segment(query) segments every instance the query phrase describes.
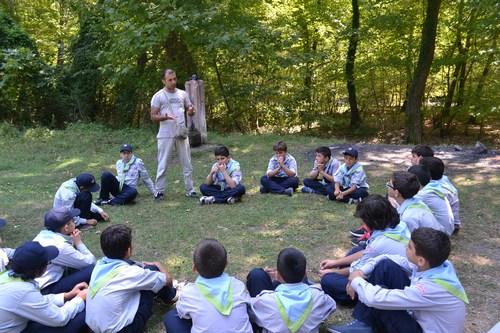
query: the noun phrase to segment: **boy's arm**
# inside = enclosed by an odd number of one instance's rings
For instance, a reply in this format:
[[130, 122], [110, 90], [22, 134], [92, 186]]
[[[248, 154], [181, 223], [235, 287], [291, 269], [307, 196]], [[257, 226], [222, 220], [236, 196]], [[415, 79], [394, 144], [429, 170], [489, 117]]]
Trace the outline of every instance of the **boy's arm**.
[[[340, 191], [340, 185], [339, 188], [339, 192], [337, 196], [337, 199], [342, 199], [346, 196], [350, 194], [356, 190], [357, 186], [355, 185], [350, 185], [352, 186], [348, 189], [343, 191]], [[336, 186], [339, 183], [335, 183]]]
[[161, 273], [165, 274], [166, 278], [166, 285], [172, 285], [173, 280], [172, 276], [168, 273], [164, 266], [159, 262], [149, 262], [143, 261], [143, 264], [146, 265], [153, 265], [157, 267]]
[[142, 159], [137, 159], [139, 175], [141, 179], [150, 192], [150, 193], [154, 195], [156, 193], [153, 182], [150, 177]]
[[215, 163], [212, 167], [212, 168], [205, 181], [206, 184], [208, 185], [212, 185], [214, 184], [213, 175], [217, 172], [219, 168], [217, 163]]
[[289, 158], [289, 166], [287, 166], [285, 162], [286, 160], [286, 159], [280, 164], [282, 164], [282, 168], [289, 177], [295, 177], [297, 174], [297, 164], [295, 160], [291, 155], [287, 155]]
[[318, 166], [317, 161], [314, 161], [313, 169], [312, 170], [309, 175], [310, 178], [313, 179], [317, 179], [318, 175], [319, 177], [320, 172], [318, 168]]
[[236, 182], [233, 180], [227, 171], [226, 167], [228, 167], [224, 164], [219, 166], [219, 169], [223, 175], [226, 183], [229, 187], [233, 189], [234, 188], [237, 186]]

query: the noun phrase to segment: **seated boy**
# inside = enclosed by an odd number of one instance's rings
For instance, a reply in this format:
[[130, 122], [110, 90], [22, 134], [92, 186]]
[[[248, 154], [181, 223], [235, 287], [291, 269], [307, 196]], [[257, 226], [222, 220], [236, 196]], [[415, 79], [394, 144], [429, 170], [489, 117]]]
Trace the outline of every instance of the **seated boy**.
[[92, 202], [92, 192], [98, 191], [100, 187], [96, 182], [94, 176], [90, 174], [82, 174], [65, 182], [61, 185], [55, 195], [54, 199], [53, 208], [61, 207], [65, 207], [69, 210], [74, 208], [80, 210], [80, 216], [75, 217], [75, 223], [78, 229], [83, 230], [89, 229], [96, 225], [98, 221], [105, 221], [109, 220], [109, 214]]
[[420, 189], [420, 185], [417, 176], [409, 172], [402, 171], [393, 173], [392, 178], [386, 184], [389, 198], [391, 198], [395, 200], [397, 204], [397, 209], [400, 216], [400, 220], [405, 222], [410, 232], [420, 227], [429, 227], [438, 230], [444, 231], [444, 227], [439, 223], [432, 212], [427, 205], [420, 200], [414, 197]]
[[450, 204], [443, 192], [443, 190], [437, 181], [431, 179], [430, 169], [425, 165], [418, 164], [409, 168], [408, 172], [415, 174], [419, 180], [420, 186], [420, 190], [414, 197], [420, 200], [426, 204], [432, 212], [447, 234], [450, 235], [454, 232], [454, 219]]
[[309, 285], [303, 282], [306, 275], [306, 259], [303, 253], [293, 248], [285, 248], [278, 254], [276, 277], [280, 284], [275, 288], [269, 273], [262, 269], [255, 269], [250, 272], [247, 278], [247, 286], [252, 298], [250, 313], [250, 320], [263, 329], [261, 333], [274, 332], [312, 333], [319, 332], [319, 327], [336, 308], [336, 303], [332, 298], [324, 293], [318, 285]]
[[286, 142], [280, 141], [273, 146], [275, 154], [269, 161], [268, 168], [265, 176], [262, 177], [260, 181], [261, 182], [260, 193], [269, 193], [284, 194], [292, 197], [294, 190], [299, 186], [299, 179], [297, 175], [297, 164], [295, 158], [288, 153]]
[[331, 157], [331, 149], [325, 146], [322, 146], [316, 149], [316, 155], [314, 165], [312, 170], [310, 173], [310, 178], [305, 178], [303, 181], [304, 185], [301, 189], [302, 193], [316, 193], [322, 195], [327, 195], [326, 189], [328, 185], [334, 183], [334, 175], [340, 165], [337, 159]]
[[97, 333], [106, 332], [113, 333], [118, 332], [137, 333], [141, 332], [152, 313], [153, 298], [155, 293], [163, 301], [168, 303], [174, 300], [176, 296], [176, 289], [172, 287], [172, 278], [159, 262], [148, 262], [136, 263], [130, 260], [132, 253], [132, 232], [130, 228], [120, 223], [107, 228], [101, 233], [100, 240], [102, 250], [105, 256], [97, 262], [91, 278], [87, 300], [86, 322], [93, 332]]
[[88, 331], [85, 322], [85, 302], [87, 291], [87, 283], [81, 283], [75, 286], [68, 292], [55, 295], [42, 295], [34, 279], [43, 274], [49, 261], [57, 257], [59, 253], [58, 249], [53, 246], [42, 247], [38, 242], [26, 242], [18, 247], [5, 270], [1, 271], [0, 276], [0, 332], [19, 333], [42, 332], [75, 333]]
[[406, 250], [406, 256], [379, 256], [368, 261], [350, 276], [349, 293], [353, 298], [356, 292], [359, 300], [353, 312], [354, 321], [346, 325], [338, 326], [333, 325], [328, 328], [328, 332], [337, 333], [357, 332], [362, 333], [373, 333], [375, 328], [390, 333], [397, 333], [401, 332], [410, 333], [433, 332], [439, 333], [462, 332], [466, 315], [465, 310], [468, 299], [451, 263], [447, 260], [451, 247], [450, 239], [446, 233], [426, 227], [422, 227], [413, 231], [411, 238]]
[[370, 195], [357, 205], [354, 216], [360, 218], [364, 223], [372, 232], [371, 237], [366, 242], [366, 249], [359, 247], [350, 250], [343, 258], [332, 260], [323, 260], [320, 264], [321, 288], [329, 295], [338, 302], [349, 304], [353, 302], [346, 292], [346, 287], [348, 283], [348, 278], [352, 271], [363, 265], [366, 261], [379, 255], [386, 254], [404, 255], [405, 251], [405, 247], [410, 237], [410, 233], [405, 223], [400, 221], [399, 216], [396, 210], [385, 197], [378, 195]]
[[359, 202], [368, 195], [368, 191], [369, 186], [366, 182], [366, 174], [363, 168], [358, 161], [358, 153], [356, 149], [352, 148], [348, 148], [343, 153], [345, 162], [338, 169], [334, 176], [334, 184], [330, 184], [327, 188], [328, 199], [342, 202], [357, 203]]
[[[101, 188], [99, 197], [95, 202], [96, 205], [102, 205], [106, 204], [113, 205], [123, 205], [135, 199], [138, 193], [137, 188], [139, 184], [139, 178], [145, 184], [149, 191], [153, 196], [156, 194], [153, 182], [150, 177], [145, 167], [143, 160], [134, 156], [131, 145], [125, 144], [120, 147], [120, 153], [121, 159], [116, 162], [117, 177], [108, 171], [104, 171], [101, 176]], [[114, 196], [110, 200], [110, 194]]]
[[52, 208], [45, 216], [44, 223], [46, 230], [43, 230], [33, 239], [43, 246], [53, 246], [57, 247], [59, 251], [59, 255], [50, 262], [44, 274], [36, 279], [42, 294], [55, 294], [69, 291], [77, 284], [81, 282], [89, 283], [93, 268], [96, 261], [95, 257], [82, 242], [80, 230], [75, 229], [75, 225], [74, 218], [80, 214], [80, 209], [75, 209], [69, 210], [64, 207]]
[[420, 164], [425, 165], [429, 168], [431, 175], [432, 180], [438, 182], [442, 189], [445, 195], [448, 200], [453, 214], [454, 220], [454, 227], [457, 231], [461, 226], [461, 222], [459, 218], [459, 214], [460, 206], [458, 195], [458, 191], [444, 174], [445, 167], [443, 161], [436, 157], [430, 156], [432, 157], [425, 157], [420, 160]]
[[412, 149], [411, 154], [410, 161], [412, 166], [414, 165], [418, 165], [420, 162], [422, 158], [427, 157], [434, 156], [434, 151], [432, 147], [428, 145], [423, 145], [419, 144], [421, 145], [417, 145]]
[[200, 199], [200, 204], [224, 203], [233, 204], [241, 198], [245, 193], [245, 187], [241, 184], [242, 178], [242, 173], [239, 162], [236, 161], [230, 157], [229, 150], [226, 146], [220, 146], [215, 149], [214, 154], [217, 162], [213, 164], [211, 170], [206, 179], [205, 183], [200, 185], [200, 190], [203, 195]]
[[[14, 253], [15, 249], [8, 248], [4, 248], [3, 245], [3, 241], [1, 237], [0, 238], [0, 271], [2, 271], [12, 257]], [[4, 227], [6, 225], [6, 221], [4, 219], [0, 219], [0, 229]]]
[[247, 310], [250, 304], [250, 297], [244, 284], [240, 281], [224, 272], [227, 262], [227, 252], [223, 245], [214, 239], [203, 239], [197, 245], [193, 255], [193, 270], [199, 273], [195, 283], [189, 283], [184, 286], [182, 293], [176, 305], [176, 310], [169, 311], [164, 318], [164, 324], [168, 333], [208, 332], [229, 333], [251, 333], [252, 329]]

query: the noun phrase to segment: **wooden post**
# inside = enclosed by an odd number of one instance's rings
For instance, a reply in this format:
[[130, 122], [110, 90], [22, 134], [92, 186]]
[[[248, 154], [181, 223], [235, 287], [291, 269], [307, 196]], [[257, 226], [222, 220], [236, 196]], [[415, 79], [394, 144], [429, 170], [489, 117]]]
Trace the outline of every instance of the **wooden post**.
[[188, 94], [193, 104], [196, 111], [195, 115], [191, 117], [187, 117], [187, 126], [190, 130], [189, 136], [191, 146], [198, 146], [207, 143], [207, 133], [206, 116], [205, 105], [204, 82], [203, 80], [196, 79], [196, 75], [193, 75], [193, 78], [185, 83], [185, 90]]

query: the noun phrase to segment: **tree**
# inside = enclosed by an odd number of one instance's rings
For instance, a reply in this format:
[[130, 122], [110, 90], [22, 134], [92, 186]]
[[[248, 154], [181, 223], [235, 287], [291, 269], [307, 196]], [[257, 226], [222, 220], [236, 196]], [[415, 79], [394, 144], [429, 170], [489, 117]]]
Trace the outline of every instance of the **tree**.
[[351, 109], [350, 126], [352, 128], [359, 128], [361, 121], [357, 103], [355, 82], [354, 67], [355, 62], [357, 45], [359, 40], [359, 36], [360, 18], [358, 0], [352, 0], [352, 29], [350, 33], [349, 40], [349, 44], [345, 68], [347, 83], [348, 96], [350, 108]]
[[407, 143], [420, 143], [422, 139], [422, 116], [421, 109], [425, 88], [427, 78], [433, 61], [439, 12], [441, 4], [441, 0], [428, 0], [425, 20], [423, 25], [420, 50], [417, 66], [414, 75], [413, 80], [408, 93], [407, 105], [405, 123], [405, 138]]

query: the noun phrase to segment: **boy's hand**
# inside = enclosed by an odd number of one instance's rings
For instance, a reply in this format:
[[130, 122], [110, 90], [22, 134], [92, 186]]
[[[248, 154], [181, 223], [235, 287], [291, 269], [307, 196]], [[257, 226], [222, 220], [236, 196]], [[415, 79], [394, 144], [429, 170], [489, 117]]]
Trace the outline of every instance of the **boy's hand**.
[[362, 277], [363, 279], [367, 279], [367, 276], [365, 275], [363, 271], [358, 269], [359, 270], [355, 270], [348, 276], [349, 284], [354, 278], [358, 277]]
[[226, 164], [222, 163], [223, 164], [219, 164], [218, 169], [223, 173], [225, 170], [226, 172], [226, 166], [227, 168]]
[[265, 272], [270, 276], [271, 280], [276, 280], [276, 273], [275, 269], [271, 268], [267, 266], [264, 269]]
[[82, 242], [81, 238], [81, 234], [80, 230], [76, 229], [69, 235], [73, 243], [73, 244], [75, 247], [81, 244]]
[[219, 165], [217, 164], [215, 165], [214, 165], [211, 171], [211, 173], [214, 173], [218, 171], [219, 169]]
[[318, 171], [320, 172], [324, 171], [324, 169], [325, 165], [323, 164], [319, 164], [318, 162], [317, 167]]
[[338, 267], [337, 261], [335, 260], [322, 260], [320, 264], [320, 269], [326, 269], [331, 268]]
[[350, 296], [352, 300], [354, 300], [356, 296], [356, 292], [351, 288], [351, 286], [350, 282], [349, 282], [346, 287], [346, 293]]
[[108, 213], [107, 213], [103, 211], [101, 214], [100, 214], [105, 221], [109, 221], [110, 218]]
[[335, 190], [334, 193], [335, 196], [337, 196], [342, 192], [339, 190]]
[[342, 274], [340, 273], [340, 269], [336, 268], [330, 268], [328, 269], [320, 269], [319, 271], [319, 275], [322, 277], [327, 274], [332, 273]]
[[277, 160], [278, 160], [279, 166], [282, 167], [284, 163], [284, 158], [281, 156], [279, 156]]

